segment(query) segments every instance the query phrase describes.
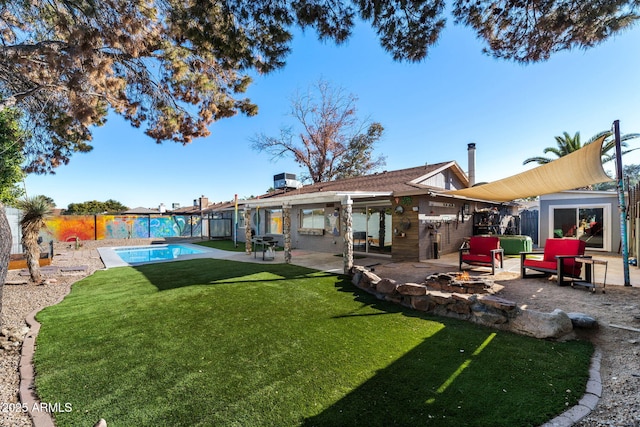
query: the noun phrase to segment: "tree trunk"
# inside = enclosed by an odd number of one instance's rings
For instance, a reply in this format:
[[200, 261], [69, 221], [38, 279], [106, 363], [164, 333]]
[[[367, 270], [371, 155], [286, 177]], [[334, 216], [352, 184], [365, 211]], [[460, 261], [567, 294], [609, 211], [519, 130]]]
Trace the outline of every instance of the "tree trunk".
[[2, 303], [3, 289], [7, 275], [10, 257], [12, 240], [11, 231], [4, 206], [0, 201], [0, 327], [2, 327]]
[[40, 222], [34, 222], [23, 228], [22, 244], [25, 251], [25, 255], [29, 272], [32, 280], [35, 283], [40, 283], [42, 278], [40, 270], [39, 260], [40, 256], [40, 248], [37, 242]]

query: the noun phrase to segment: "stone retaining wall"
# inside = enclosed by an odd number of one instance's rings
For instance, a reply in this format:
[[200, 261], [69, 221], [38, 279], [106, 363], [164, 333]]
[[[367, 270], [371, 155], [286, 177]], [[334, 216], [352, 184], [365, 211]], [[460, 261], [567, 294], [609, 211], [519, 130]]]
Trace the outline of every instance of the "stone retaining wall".
[[450, 317], [465, 320], [498, 329], [538, 338], [566, 339], [573, 333], [573, 325], [569, 316], [561, 310], [557, 309], [550, 313], [536, 311], [519, 308], [516, 303], [490, 294], [465, 294], [436, 291], [428, 289], [425, 283], [399, 283], [392, 279], [381, 278], [374, 273], [361, 266], [354, 266], [350, 271], [354, 285], [374, 295], [379, 299], [396, 303], [415, 310], [426, 312], [436, 315]]

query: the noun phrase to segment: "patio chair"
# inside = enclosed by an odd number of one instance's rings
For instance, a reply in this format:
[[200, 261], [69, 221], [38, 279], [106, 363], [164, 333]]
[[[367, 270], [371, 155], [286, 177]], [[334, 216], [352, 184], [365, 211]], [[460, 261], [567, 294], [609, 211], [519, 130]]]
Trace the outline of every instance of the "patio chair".
[[495, 273], [496, 264], [499, 260], [500, 269], [503, 267], [504, 250], [500, 246], [500, 238], [491, 236], [474, 236], [469, 239], [468, 245], [466, 245], [459, 250], [459, 268], [462, 272], [462, 264], [465, 263], [470, 265], [491, 266], [493, 276]]
[[[576, 262], [575, 257], [584, 257], [586, 246], [586, 242], [580, 239], [558, 238], [550, 238], [546, 240], [544, 247], [544, 252], [535, 251], [527, 252], [520, 252], [521, 260], [521, 278], [544, 277], [551, 275], [557, 275], [557, 285], [563, 285], [564, 277], [577, 278], [581, 278], [582, 263]], [[529, 269], [544, 273], [542, 274], [526, 274]], [[537, 258], [530, 258], [531, 255], [538, 255]], [[542, 254], [542, 259], [538, 256]]]

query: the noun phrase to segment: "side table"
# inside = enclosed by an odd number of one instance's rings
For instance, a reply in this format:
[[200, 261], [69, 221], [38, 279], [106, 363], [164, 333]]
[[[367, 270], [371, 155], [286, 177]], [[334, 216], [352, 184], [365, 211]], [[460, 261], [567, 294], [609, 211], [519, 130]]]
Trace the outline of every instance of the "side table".
[[576, 257], [574, 261], [584, 264], [585, 270], [585, 279], [583, 280], [580, 279], [572, 281], [571, 287], [577, 286], [589, 288], [593, 294], [597, 289], [597, 285], [595, 282], [595, 275], [594, 273], [595, 265], [604, 265], [604, 275], [602, 283], [602, 293], [605, 294], [606, 278], [608, 265], [608, 261], [604, 260], [601, 260], [589, 257]]

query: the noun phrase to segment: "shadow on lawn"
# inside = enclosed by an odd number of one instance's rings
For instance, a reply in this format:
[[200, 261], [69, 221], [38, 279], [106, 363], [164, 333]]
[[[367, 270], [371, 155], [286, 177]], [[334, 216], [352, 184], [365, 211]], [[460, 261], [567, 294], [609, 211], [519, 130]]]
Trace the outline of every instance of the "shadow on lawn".
[[142, 265], [133, 268], [145, 276], [157, 289], [161, 291], [196, 285], [210, 285], [259, 282], [284, 281], [301, 278], [336, 276], [332, 274], [289, 264], [264, 264], [212, 259], [199, 259], [194, 260]]
[[480, 386], [474, 391], [468, 388], [470, 382], [466, 380], [461, 382], [456, 375], [466, 363], [469, 371], [473, 370], [477, 372], [482, 369], [482, 362], [475, 363], [476, 357], [471, 354], [490, 334], [476, 334], [478, 342], [466, 342], [467, 347], [463, 353], [459, 347], [460, 338], [454, 324], [446, 322], [441, 329], [398, 359], [379, 371], [373, 376], [319, 414], [304, 420], [302, 426], [337, 426], [341, 425], [396, 426], [434, 425], [439, 426], [485, 425], [480, 420], [488, 402], [482, 399], [483, 393]]

